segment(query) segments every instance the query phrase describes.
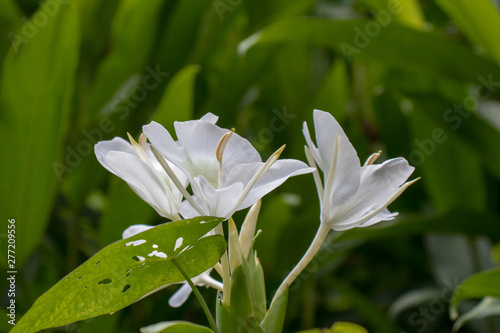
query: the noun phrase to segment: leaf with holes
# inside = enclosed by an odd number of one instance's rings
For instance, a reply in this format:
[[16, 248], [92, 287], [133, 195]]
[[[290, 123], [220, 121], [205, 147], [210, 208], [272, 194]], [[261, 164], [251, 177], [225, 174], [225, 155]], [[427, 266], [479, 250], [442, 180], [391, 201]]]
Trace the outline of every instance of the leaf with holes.
[[61, 280], [38, 299], [12, 330], [12, 333], [21, 332], [25, 333], [34, 332], [47, 328], [61, 326], [77, 321], [115, 312], [137, 301], [167, 284], [182, 282], [184, 278], [171, 261], [174, 257], [191, 278], [196, 276], [213, 266], [220, 258], [226, 248], [226, 242], [222, 236], [216, 235], [201, 238], [220, 223], [223, 219], [210, 217], [198, 217], [193, 219], [167, 223], [138, 234], [134, 236], [114, 243], [106, 247]]

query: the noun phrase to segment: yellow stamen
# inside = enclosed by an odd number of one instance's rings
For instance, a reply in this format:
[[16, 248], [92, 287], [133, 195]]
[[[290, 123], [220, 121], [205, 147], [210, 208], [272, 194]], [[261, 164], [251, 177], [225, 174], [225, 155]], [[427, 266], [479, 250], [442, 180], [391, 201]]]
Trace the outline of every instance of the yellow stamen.
[[129, 133], [127, 132], [128, 137], [131, 144], [139, 158], [151, 166], [152, 166], [152, 163], [146, 153], [146, 148], [145, 144], [147, 139], [146, 139], [145, 135], [141, 134], [139, 141], [141, 143], [137, 143]]
[[364, 166], [368, 166], [374, 164], [375, 162], [380, 156], [382, 152], [380, 149], [378, 152], [373, 154], [370, 156], [369, 157], [364, 164]]
[[230, 132], [225, 133], [220, 140], [217, 146], [216, 151], [216, 157], [219, 164], [218, 187], [222, 187], [222, 159], [224, 151], [231, 137], [235, 130], [233, 127]]

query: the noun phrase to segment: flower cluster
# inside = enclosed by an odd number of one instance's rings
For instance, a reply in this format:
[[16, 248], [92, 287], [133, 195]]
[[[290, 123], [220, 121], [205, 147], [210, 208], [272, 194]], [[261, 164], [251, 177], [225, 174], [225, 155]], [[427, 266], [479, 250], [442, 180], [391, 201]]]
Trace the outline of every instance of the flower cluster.
[[[397, 213], [391, 213], [386, 207], [414, 182], [405, 182], [414, 170], [404, 158], [391, 159], [379, 164], [374, 164], [381, 152], [372, 154], [362, 167], [358, 155], [341, 127], [331, 114], [315, 109], [314, 118], [316, 145], [312, 141], [308, 127], [305, 121], [303, 131], [306, 142], [306, 155], [309, 165], [295, 159], [278, 159], [284, 148], [280, 148], [264, 162], [250, 142], [231, 130], [222, 128], [216, 125], [218, 117], [210, 113], [197, 120], [174, 123], [177, 140], [161, 125], [155, 122], [145, 125], [137, 143], [129, 134], [130, 143], [120, 138], [99, 142], [95, 147], [95, 153], [100, 163], [111, 172], [126, 181], [133, 190], [162, 216], [173, 221], [198, 216], [211, 216], [229, 218], [236, 212], [254, 205], [264, 196], [293, 176], [312, 173], [317, 187], [321, 210], [319, 230], [308, 251], [299, 263], [284, 281], [276, 293], [275, 298], [290, 285], [315, 255], [330, 230], [342, 231], [356, 227], [365, 227], [380, 222], [394, 219]], [[224, 279], [224, 285], [210, 277], [210, 270], [194, 278], [193, 282], [198, 285], [205, 285], [221, 290], [229, 283]], [[186, 283], [170, 300], [171, 306], [179, 306], [186, 300], [191, 290]], [[153, 226], [135, 225], [124, 231], [123, 238], [128, 238]], [[243, 235], [245, 252], [248, 257], [249, 244], [256, 226], [253, 220], [252, 235]], [[218, 271], [223, 278], [227, 276], [223, 257]], [[222, 233], [222, 228], [214, 232]]]

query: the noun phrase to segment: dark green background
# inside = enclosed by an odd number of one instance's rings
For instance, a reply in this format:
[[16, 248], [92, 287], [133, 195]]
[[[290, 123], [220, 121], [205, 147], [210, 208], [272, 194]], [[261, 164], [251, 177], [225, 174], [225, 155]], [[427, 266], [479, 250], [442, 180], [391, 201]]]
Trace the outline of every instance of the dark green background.
[[[390, 206], [401, 215], [395, 222], [333, 235], [327, 246], [293, 288], [286, 320], [286, 331], [330, 326], [338, 320], [357, 322], [373, 332], [450, 332], [448, 304], [452, 290], [465, 278], [498, 264], [500, 229], [499, 188], [500, 166], [500, 20], [497, 1], [481, 0], [398, 0], [331, 1], [299, 0], [105, 0], [50, 0], [40, 7], [37, 0], [0, 0], [0, 58], [3, 64], [0, 78], [1, 209], [6, 229], [7, 218], [16, 218], [17, 313], [19, 318], [43, 292], [105, 245], [117, 240], [128, 225], [140, 223], [160, 224], [163, 220], [121, 181], [103, 168], [96, 160], [92, 147], [98, 140], [140, 133], [141, 126], [154, 118], [172, 131], [173, 121], [199, 118], [208, 111], [220, 116], [219, 125], [235, 130], [251, 141], [265, 159], [282, 144], [288, 144], [283, 156], [304, 159], [302, 123], [307, 120], [311, 128], [313, 107], [331, 112], [342, 125], [362, 160], [381, 148], [384, 158], [405, 156], [416, 169], [413, 177], [423, 177]], [[305, 251], [318, 225], [319, 208], [311, 175], [295, 177], [264, 199], [258, 227], [263, 230], [256, 247], [266, 272], [269, 296]], [[140, 327], [164, 320], [183, 319], [205, 324], [205, 319], [194, 297], [179, 309], [170, 309], [166, 301], [176, 289], [172, 286], [113, 315], [71, 325], [53, 332], [137, 332]], [[462, 332], [497, 332], [500, 327], [492, 318], [467, 326]], [[3, 292], [1, 314], [4, 319], [8, 296]], [[216, 293], [211, 290], [203, 293], [212, 305]], [[10, 327], [2, 318], [0, 328], [5, 331]], [[240, 224], [245, 214], [238, 213], [234, 218]], [[2, 233], [1, 246], [6, 249], [6, 234]], [[0, 262], [5, 270], [6, 257], [2, 255]]]

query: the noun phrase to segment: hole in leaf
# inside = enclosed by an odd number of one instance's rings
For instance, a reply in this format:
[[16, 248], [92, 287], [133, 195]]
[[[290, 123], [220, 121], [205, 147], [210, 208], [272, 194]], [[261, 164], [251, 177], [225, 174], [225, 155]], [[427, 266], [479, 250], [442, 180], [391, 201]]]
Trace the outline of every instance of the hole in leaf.
[[126, 273], [126, 277], [129, 277], [131, 272], [131, 269], [128, 269]]
[[125, 285], [122, 291], [122, 293], [124, 293], [129, 290], [131, 286], [128, 284], [126, 285]]
[[140, 256], [133, 256], [132, 259], [136, 261], [144, 261], [145, 259], [144, 257]]
[[84, 286], [85, 289], [89, 288], [87, 287], [89, 286]]
[[144, 268], [145, 264], [146, 263], [142, 263], [139, 267], [139, 269], [140, 269]]
[[82, 278], [82, 276], [80, 276], [79, 275], [78, 280], [81, 280]]
[[104, 279], [100, 281], [99, 280], [98, 285], [108, 284], [112, 283], [112, 280], [110, 279]]
[[96, 266], [100, 264], [101, 262], [102, 261], [98, 261], [95, 265]]

